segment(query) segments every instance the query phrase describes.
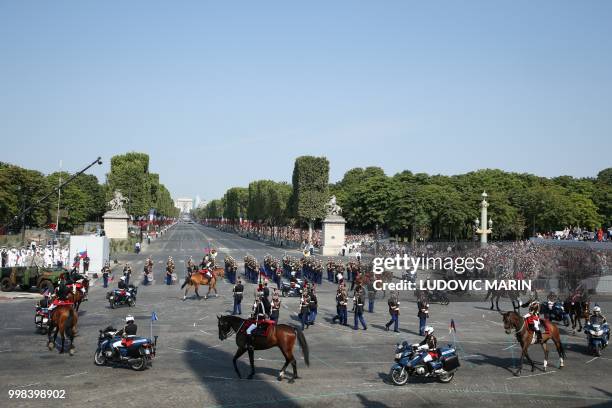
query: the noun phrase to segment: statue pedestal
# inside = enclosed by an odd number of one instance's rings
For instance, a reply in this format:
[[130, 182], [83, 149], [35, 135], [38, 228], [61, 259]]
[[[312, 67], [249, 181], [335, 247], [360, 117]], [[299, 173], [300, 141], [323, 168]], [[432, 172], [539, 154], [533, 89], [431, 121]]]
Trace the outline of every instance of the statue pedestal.
[[128, 223], [129, 217], [125, 210], [121, 209], [122, 210], [115, 210], [106, 212], [103, 217], [104, 221], [104, 229], [106, 236], [110, 239], [128, 239]]
[[322, 241], [321, 254], [324, 256], [338, 256], [341, 252], [342, 247], [345, 242], [345, 227], [346, 221], [342, 216], [336, 215], [328, 215], [322, 222], [323, 227], [322, 230]]

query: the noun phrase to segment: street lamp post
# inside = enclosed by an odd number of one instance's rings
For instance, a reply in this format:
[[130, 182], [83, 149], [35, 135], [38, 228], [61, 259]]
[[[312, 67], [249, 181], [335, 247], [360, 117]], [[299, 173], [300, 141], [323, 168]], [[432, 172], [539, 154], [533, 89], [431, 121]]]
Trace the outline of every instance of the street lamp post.
[[475, 219], [476, 234], [480, 234], [480, 239], [481, 247], [487, 246], [487, 235], [492, 233], [492, 227], [493, 223], [491, 218], [487, 219], [487, 208], [489, 204], [486, 200], [487, 196], [488, 196], [486, 192], [483, 192], [481, 196], [484, 198], [480, 204], [481, 210], [481, 216], [480, 220]]

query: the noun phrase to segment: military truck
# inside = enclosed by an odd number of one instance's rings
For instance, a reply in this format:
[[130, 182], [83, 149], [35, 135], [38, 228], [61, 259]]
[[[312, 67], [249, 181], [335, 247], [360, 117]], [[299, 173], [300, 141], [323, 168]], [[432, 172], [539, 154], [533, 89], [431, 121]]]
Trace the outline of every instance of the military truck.
[[31, 287], [36, 287], [38, 291], [42, 293], [46, 290], [52, 292], [57, 285], [61, 274], [68, 274], [68, 270], [61, 268], [46, 268], [34, 266], [27, 267], [23, 266], [19, 267], [8, 267], [0, 268], [0, 290], [7, 292], [13, 291], [19, 287], [21, 290], [28, 291]]

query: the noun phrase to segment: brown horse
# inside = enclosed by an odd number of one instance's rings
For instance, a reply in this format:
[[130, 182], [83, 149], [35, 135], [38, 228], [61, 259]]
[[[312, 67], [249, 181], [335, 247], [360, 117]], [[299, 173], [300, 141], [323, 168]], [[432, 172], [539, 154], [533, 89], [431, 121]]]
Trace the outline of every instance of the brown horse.
[[194, 272], [190, 275], [186, 276], [185, 281], [181, 287], [181, 289], [188, 285], [188, 286], [185, 290], [183, 300], [187, 299], [187, 294], [190, 288], [193, 286], [196, 295], [199, 300], [200, 296], [198, 290], [200, 285], [208, 285], [208, 291], [204, 298], [207, 299], [212, 289], [215, 293], [215, 297], [218, 296], [217, 290], [216, 288], [217, 278], [213, 271], [212, 276], [213, 277], [209, 278], [204, 274], [199, 272]]
[[76, 312], [77, 311], [78, 312], [80, 306], [83, 300], [84, 296], [79, 290], [74, 291], [76, 292], [71, 292], [67, 295], [66, 299], [73, 302], [73, 306]]
[[225, 315], [227, 316], [218, 316], [219, 339], [222, 341], [228, 338], [233, 334], [236, 334], [236, 342], [238, 349], [233, 358], [233, 364], [238, 377], [242, 378], [237, 366], [237, 360], [248, 350], [251, 372], [247, 378], [251, 380], [255, 373], [254, 358], [254, 350], [266, 350], [274, 347], [278, 347], [285, 358], [285, 362], [279, 373], [278, 378], [279, 382], [283, 379], [287, 366], [291, 363], [293, 371], [293, 378], [288, 382], [292, 382], [299, 377], [297, 373], [297, 363], [293, 354], [293, 350], [296, 340], [299, 342], [304, 358], [305, 364], [309, 367], [309, 349], [305, 338], [301, 330], [285, 324], [278, 324], [273, 326], [267, 336], [254, 336], [252, 343], [252, 348], [247, 346], [247, 340], [246, 335], [241, 330], [247, 321], [237, 316]]
[[[525, 319], [512, 310], [502, 314], [505, 332], [510, 335], [514, 329], [518, 342], [522, 349], [520, 364], [516, 375], [520, 375], [525, 357], [531, 365], [533, 373], [535, 368], [533, 360], [529, 357], [528, 350], [529, 346], [534, 342], [535, 333], [528, 328]], [[561, 341], [558, 327], [554, 324], [548, 321], [541, 321], [545, 324], [548, 324], [549, 332], [542, 332], [542, 341], [541, 343], [544, 354], [543, 368], [546, 372], [548, 356], [547, 340], [552, 340], [556, 347], [560, 361], [559, 368], [563, 368], [564, 364], [565, 352]]]
[[[57, 336], [59, 331], [62, 338], [60, 353], [64, 353], [65, 339], [66, 335], [70, 338], [70, 347], [69, 351], [70, 355], [74, 355], [74, 338], [76, 334], [76, 330], [78, 319], [78, 315], [74, 308], [70, 305], [60, 305], [52, 311], [49, 321], [48, 336], [48, 348], [52, 351], [56, 343]], [[54, 329], [53, 340], [51, 340], [52, 333]]]

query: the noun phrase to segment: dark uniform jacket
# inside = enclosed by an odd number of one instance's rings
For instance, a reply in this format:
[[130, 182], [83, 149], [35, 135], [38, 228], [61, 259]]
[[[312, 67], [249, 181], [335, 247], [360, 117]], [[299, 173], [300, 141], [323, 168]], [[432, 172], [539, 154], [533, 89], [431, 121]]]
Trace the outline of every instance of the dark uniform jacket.
[[418, 344], [421, 346], [425, 344], [429, 346], [429, 351], [433, 351], [438, 348], [437, 347], [437, 341], [436, 337], [432, 334], [433, 335], [428, 335]]
[[137, 333], [137, 325], [134, 323], [128, 323], [125, 327], [117, 332], [116, 336], [123, 336], [121, 335], [130, 336], [135, 336]]
[[419, 318], [423, 317], [427, 318], [428, 316], [428, 305], [427, 303], [422, 301], [418, 301], [417, 303], [418, 311], [417, 315]]
[[244, 288], [245, 287], [241, 284], [239, 283], [234, 286], [233, 291], [234, 298], [238, 303], [242, 301]]
[[389, 311], [389, 313], [392, 315], [399, 315], [399, 306], [397, 300], [396, 300], [392, 298], [388, 301]]

